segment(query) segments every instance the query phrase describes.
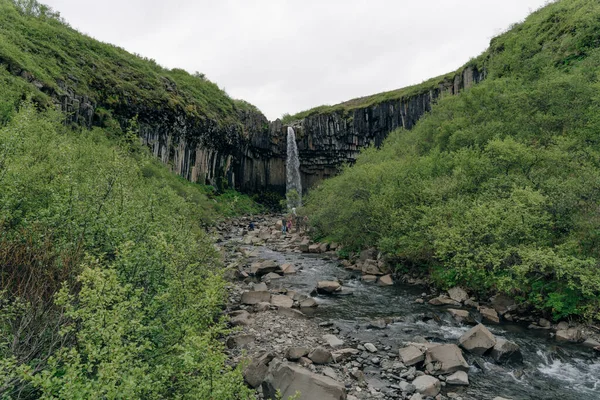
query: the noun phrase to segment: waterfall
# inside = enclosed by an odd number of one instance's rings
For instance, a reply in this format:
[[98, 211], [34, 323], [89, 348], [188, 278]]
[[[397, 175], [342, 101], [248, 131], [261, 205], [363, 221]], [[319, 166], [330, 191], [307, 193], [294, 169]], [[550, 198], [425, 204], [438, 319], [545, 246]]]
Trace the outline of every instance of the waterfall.
[[[286, 185], [286, 196], [289, 209], [290, 208], [300, 206], [301, 204], [302, 189], [300, 173], [300, 166], [294, 128], [288, 126], [287, 139], [287, 146]], [[294, 190], [297, 193], [289, 193]]]

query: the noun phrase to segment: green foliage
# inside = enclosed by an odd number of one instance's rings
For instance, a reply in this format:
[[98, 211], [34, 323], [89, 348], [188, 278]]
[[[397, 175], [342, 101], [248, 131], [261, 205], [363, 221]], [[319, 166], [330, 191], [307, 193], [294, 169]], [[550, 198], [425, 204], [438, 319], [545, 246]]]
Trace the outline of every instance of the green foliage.
[[[117, 138], [102, 129], [73, 131], [63, 125], [61, 115], [53, 111], [40, 112], [30, 103], [26, 103], [0, 126], [0, 320], [0, 397], [41, 398], [211, 398], [215, 399], [250, 398], [239, 369], [228, 367], [220, 338], [227, 332], [221, 312], [225, 291], [219, 258], [203, 228], [224, 216], [258, 210], [249, 198], [231, 191], [218, 195], [210, 189], [172, 175], [127, 134]], [[11, 103], [13, 98], [1, 92], [0, 98]]]
[[600, 157], [598, 133], [600, 129], [600, 68], [600, 4], [590, 0], [563, 0], [534, 13], [523, 23], [492, 41], [490, 50], [473, 62], [487, 68], [488, 79], [460, 95], [445, 97], [410, 131], [399, 130], [391, 134], [381, 150], [368, 149], [360, 155], [355, 166], [346, 168], [340, 176], [326, 181], [309, 195], [307, 206], [317, 234], [342, 243], [351, 250], [375, 245], [396, 259], [400, 267], [408, 266], [423, 273], [429, 273], [435, 283], [445, 288], [458, 284], [467, 286], [483, 295], [495, 292], [509, 293], [529, 305], [558, 318], [574, 315], [600, 319], [600, 216], [597, 201], [600, 191]]

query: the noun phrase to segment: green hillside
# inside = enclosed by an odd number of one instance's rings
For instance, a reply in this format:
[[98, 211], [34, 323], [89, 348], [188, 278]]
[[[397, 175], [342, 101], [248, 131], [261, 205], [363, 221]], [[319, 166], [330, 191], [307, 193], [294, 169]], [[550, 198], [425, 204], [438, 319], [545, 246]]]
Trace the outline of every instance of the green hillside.
[[[222, 261], [205, 229], [224, 217], [260, 211], [250, 199], [232, 191], [216, 195], [211, 187], [193, 184], [174, 175], [139, 144], [136, 121], [106, 128], [96, 127], [90, 130], [64, 124], [64, 115], [50, 106], [50, 97], [62, 90], [55, 82], [68, 79], [78, 92], [106, 100], [112, 96], [127, 96], [127, 101], [156, 102], [156, 107], [178, 107], [189, 104], [189, 112], [221, 124], [238, 123], [235, 112], [240, 103], [234, 102], [213, 84], [180, 71], [168, 71], [114, 47], [84, 37], [56, 19], [56, 15], [34, 3], [36, 10], [19, 11], [7, 0], [0, 1], [0, 205], [0, 399], [166, 399], [247, 399], [250, 395], [239, 370], [228, 367], [220, 338], [228, 331], [221, 314], [226, 295]], [[178, 83], [177, 92], [164, 90], [165, 79]], [[16, 68], [27, 72], [15, 74]]]
[[346, 168], [340, 176], [326, 181], [309, 195], [307, 209], [320, 236], [345, 243], [351, 250], [376, 246], [394, 260], [399, 270], [428, 274], [438, 286], [446, 288], [460, 283], [483, 296], [499, 292], [508, 293], [525, 305], [558, 319], [573, 315], [600, 319], [600, 136], [600, 3], [594, 0], [563, 0], [546, 6], [491, 42], [489, 50], [473, 62], [488, 72], [486, 80], [460, 95], [443, 97], [412, 131], [398, 130], [390, 135], [381, 150], [369, 149], [361, 154], [355, 166]]

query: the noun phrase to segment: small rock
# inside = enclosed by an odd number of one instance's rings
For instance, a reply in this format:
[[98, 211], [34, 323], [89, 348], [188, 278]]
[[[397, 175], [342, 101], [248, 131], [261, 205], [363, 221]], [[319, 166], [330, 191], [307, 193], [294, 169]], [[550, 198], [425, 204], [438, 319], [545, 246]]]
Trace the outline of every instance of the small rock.
[[416, 378], [412, 383], [415, 387], [417, 392], [423, 395], [428, 396], [434, 397], [438, 395], [441, 389], [441, 385], [440, 381], [436, 378], [428, 375], [423, 375]]
[[498, 294], [490, 299], [492, 307], [501, 315], [502, 315], [509, 311], [513, 311], [516, 307], [516, 303], [512, 298], [504, 294]]
[[262, 282], [258, 283], [255, 283], [253, 286], [254, 291], [268, 291], [268, 287], [267, 287], [266, 283]]
[[376, 282], [378, 278], [374, 275], [363, 275], [361, 278], [362, 281], [367, 282]]
[[271, 293], [263, 291], [249, 291], [242, 294], [241, 300], [241, 304], [252, 305], [262, 302], [270, 302]]
[[339, 282], [333, 281], [319, 281], [317, 285], [317, 292], [321, 294], [333, 294], [333, 293], [341, 290], [341, 286]]
[[353, 356], [357, 355], [361, 352], [359, 350], [351, 348], [345, 348], [347, 349], [342, 349], [332, 352], [332, 355], [334, 362], [338, 363]]
[[285, 295], [273, 295], [271, 298], [271, 304], [274, 306], [281, 308], [291, 308], [293, 305], [293, 300], [289, 297]]
[[491, 357], [498, 363], [516, 362], [519, 363], [523, 361], [523, 357], [519, 347], [516, 343], [508, 341], [504, 339], [497, 339], [496, 343], [493, 348], [491, 352]]
[[344, 345], [344, 342], [336, 336], [334, 335], [329, 334], [327, 335], [323, 335], [323, 339], [327, 342], [330, 347], [335, 348], [340, 347]]
[[390, 274], [388, 274], [380, 277], [378, 283], [382, 286], [392, 286], [393, 284], [393, 280]]
[[300, 302], [299, 306], [301, 307], [299, 308], [308, 308], [317, 307], [318, 305], [317, 301], [313, 298], [310, 297]]
[[430, 300], [429, 299], [429, 304], [434, 305], [447, 305], [460, 306], [460, 303], [448, 297], [444, 296], [439, 296]]
[[289, 349], [288, 347], [286, 354], [286, 358], [289, 360], [295, 361], [309, 354], [309, 349], [304, 347], [290, 347]]
[[271, 305], [270, 302], [261, 302], [254, 305], [254, 310], [257, 312], [263, 312], [269, 310]]
[[374, 353], [378, 351], [376, 347], [371, 343], [365, 343], [364, 345], [365, 349], [372, 353]]
[[450, 289], [449, 288], [448, 293], [450, 298], [455, 301], [461, 303], [469, 299], [469, 297], [466, 291], [459, 287], [454, 287]]
[[246, 347], [250, 344], [254, 342], [256, 338], [252, 335], [238, 335], [227, 338], [227, 339], [226, 343], [228, 348], [237, 348]]
[[243, 310], [237, 314], [230, 319], [230, 323], [234, 326], [245, 326], [250, 325], [253, 321], [250, 315], [247, 311]]
[[479, 310], [480, 314], [481, 314], [483, 319], [487, 321], [495, 324], [499, 323], [499, 318], [498, 314], [495, 309], [490, 308], [486, 307], [480, 307]]
[[381, 330], [386, 328], [387, 326], [387, 324], [385, 320], [383, 319], [378, 319], [370, 322], [367, 327], [369, 329], [377, 329]]
[[318, 347], [310, 352], [308, 355], [309, 359], [316, 364], [325, 364], [329, 363], [333, 360], [331, 352], [330, 352], [324, 348], [320, 347]]
[[336, 380], [338, 379], [338, 377], [335, 371], [330, 367], [326, 367], [322, 369], [322, 374]]
[[471, 316], [470, 315], [469, 311], [465, 310], [455, 309], [448, 309], [447, 311], [451, 314], [456, 321], [460, 323], [465, 323], [472, 324], [475, 322]]
[[551, 326], [551, 322], [549, 320], [542, 318], [538, 321], [538, 325], [544, 328], [550, 328]]
[[453, 344], [446, 344], [429, 347], [426, 352], [425, 364], [434, 366], [433, 372], [436, 374], [446, 374], [458, 371], [468, 371], [469, 367], [468, 363], [465, 360], [459, 347]]
[[425, 356], [421, 350], [414, 346], [409, 346], [399, 350], [399, 356], [403, 363], [407, 366], [411, 366], [419, 363], [425, 360]]
[[469, 384], [468, 374], [466, 372], [462, 371], [457, 371], [451, 375], [446, 378], [446, 383], [450, 385], [457, 385], [468, 386]]
[[282, 278], [282, 276], [276, 273], [272, 272], [263, 276], [261, 279], [265, 281], [268, 281], [280, 279]]
[[583, 333], [577, 328], [569, 328], [566, 330], [558, 330], [556, 333], [556, 340], [559, 341], [564, 341], [571, 342], [575, 343], [580, 342], [583, 340]]

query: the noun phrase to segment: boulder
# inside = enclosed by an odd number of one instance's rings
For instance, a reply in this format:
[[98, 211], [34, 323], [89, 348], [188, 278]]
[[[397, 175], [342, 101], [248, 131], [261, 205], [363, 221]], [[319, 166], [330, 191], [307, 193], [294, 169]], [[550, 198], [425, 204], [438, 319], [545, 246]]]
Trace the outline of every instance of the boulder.
[[273, 360], [270, 364], [267, 375], [262, 385], [263, 392], [265, 399], [275, 399], [279, 398], [286, 399], [293, 396], [298, 392], [301, 393], [302, 399], [337, 400], [346, 400], [346, 391], [343, 384], [326, 376], [318, 375], [300, 366], [291, 364], [277, 360]]
[[337, 363], [338, 363], [353, 356], [357, 356], [360, 352], [359, 350], [351, 348], [345, 348], [347, 349], [342, 349], [336, 350], [332, 353], [333, 361]]
[[325, 364], [329, 363], [333, 360], [331, 352], [326, 349], [322, 347], [318, 347], [318, 348], [312, 350], [308, 355], [308, 357], [313, 363], [318, 364]]
[[393, 285], [393, 280], [390, 274], [388, 274], [380, 277], [378, 283], [382, 286], [389, 286]]
[[255, 312], [263, 312], [269, 310], [271, 305], [270, 302], [260, 302], [256, 304], [255, 303], [254, 308]]
[[313, 298], [310, 297], [303, 300], [299, 303], [300, 308], [310, 308], [317, 307], [318, 305], [317, 301]]
[[467, 299], [464, 303], [464, 305], [470, 307], [478, 309], [479, 307], [479, 303], [471, 299]]
[[483, 319], [487, 321], [496, 324], [500, 323], [498, 314], [496, 310], [491, 308], [485, 307], [481, 307], [480, 306], [479, 311]]
[[460, 306], [460, 303], [446, 296], [442, 295], [437, 297], [430, 300], [429, 299], [429, 304], [434, 305], [445, 305]]
[[453, 344], [444, 344], [442, 345], [432, 346], [427, 349], [425, 356], [425, 364], [431, 364], [435, 374], [446, 374], [458, 371], [468, 371], [469, 367], [468, 363], [465, 360], [459, 347]]
[[279, 265], [273, 260], [265, 260], [267, 261], [253, 263], [250, 268], [250, 273], [258, 277], [265, 275], [272, 272], [276, 272], [280, 271]]
[[271, 272], [267, 274], [261, 277], [263, 278], [260, 278], [264, 281], [268, 281], [280, 279], [283, 277], [277, 273]]
[[361, 268], [361, 271], [366, 275], [383, 275], [378, 266], [377, 261], [373, 260], [367, 260], [362, 264]]
[[329, 244], [327, 243], [322, 243], [319, 248], [320, 253], [324, 253], [328, 251], [329, 249]]
[[308, 253], [309, 251], [309, 243], [304, 243], [303, 241], [298, 247], [299, 250], [304, 253]]
[[448, 293], [450, 298], [455, 301], [461, 303], [469, 299], [469, 297], [466, 291], [459, 287], [454, 287], [450, 289], [449, 288]]
[[305, 314], [298, 310], [290, 308], [280, 307], [276, 310], [278, 314], [283, 315], [289, 318], [304, 318]]
[[252, 335], [238, 335], [234, 336], [228, 337], [226, 343], [228, 348], [232, 349], [233, 348], [239, 348], [246, 347], [250, 344], [254, 342], [256, 338]]
[[471, 316], [470, 315], [469, 311], [465, 310], [457, 309], [449, 309], [447, 310], [457, 322], [461, 323], [470, 324], [474, 324], [475, 322]]
[[479, 324], [463, 334], [459, 340], [460, 346], [472, 353], [478, 355], [482, 355], [490, 349], [494, 347], [496, 343], [496, 338], [484, 325]]
[[367, 328], [372, 329], [384, 330], [387, 326], [387, 324], [385, 320], [383, 319], [376, 319], [378, 320], [373, 320], [368, 323]]
[[281, 269], [285, 275], [295, 274], [296, 272], [296, 270], [293, 264], [286, 263], [286, 264], [281, 265]]
[[587, 338], [582, 344], [584, 347], [594, 349], [600, 346], [600, 342], [590, 338]]
[[556, 341], [563, 341], [576, 343], [584, 340], [584, 336], [581, 330], [577, 328], [569, 328], [565, 330], [558, 330], [556, 333]]
[[308, 348], [302, 347], [291, 347], [287, 349], [286, 354], [286, 358], [289, 360], [295, 361], [309, 354], [310, 350]]
[[254, 283], [253, 286], [253, 290], [256, 291], [268, 291], [268, 287], [267, 287], [266, 283], [262, 282], [258, 283]]
[[359, 258], [361, 261], [365, 261], [369, 259], [375, 259], [377, 256], [377, 250], [374, 248], [371, 248], [361, 251]]
[[504, 294], [500, 294], [493, 296], [490, 300], [492, 307], [501, 315], [502, 315], [509, 311], [513, 311], [516, 307], [515, 300], [510, 297]]
[[273, 353], [268, 353], [263, 353], [263, 354], [252, 360], [252, 362], [244, 369], [243, 374], [245, 380], [251, 388], [256, 388], [261, 385], [265, 378], [268, 372], [268, 364], [272, 361], [275, 356]]
[[308, 252], [311, 253], [320, 253], [320, 244], [313, 244], [308, 246]]
[[339, 282], [333, 281], [319, 281], [316, 288], [318, 293], [323, 294], [333, 294], [333, 293], [341, 290], [341, 285]]
[[270, 302], [271, 295], [269, 292], [261, 291], [249, 291], [243, 293], [241, 299], [241, 304], [252, 305], [257, 304], [261, 302]]
[[250, 314], [247, 311], [243, 310], [239, 313], [231, 317], [230, 322], [233, 326], [245, 326], [250, 325], [253, 321]]
[[432, 376], [427, 375], [423, 375], [416, 378], [412, 383], [415, 387], [417, 392], [423, 395], [427, 396], [434, 397], [438, 395], [441, 389], [441, 382], [436, 378]]
[[467, 372], [462, 371], [458, 371], [447, 377], [446, 378], [446, 383], [450, 385], [464, 386], [468, 386], [469, 385], [469, 381]]
[[273, 295], [271, 298], [271, 304], [280, 308], [291, 308], [293, 305], [293, 299], [285, 295]]
[[502, 363], [515, 362], [519, 363], [523, 361], [523, 357], [519, 347], [516, 343], [508, 341], [507, 340], [498, 338], [491, 352], [491, 357], [498, 363]]
[[406, 347], [399, 350], [399, 356], [403, 363], [407, 366], [411, 366], [419, 363], [420, 362], [424, 361], [425, 357], [424, 353], [420, 349], [416, 347], [411, 345], [411, 346]]
[[336, 336], [331, 334], [326, 334], [328, 335], [323, 335], [323, 339], [327, 342], [329, 346], [333, 348], [337, 348], [343, 346], [344, 342]]

